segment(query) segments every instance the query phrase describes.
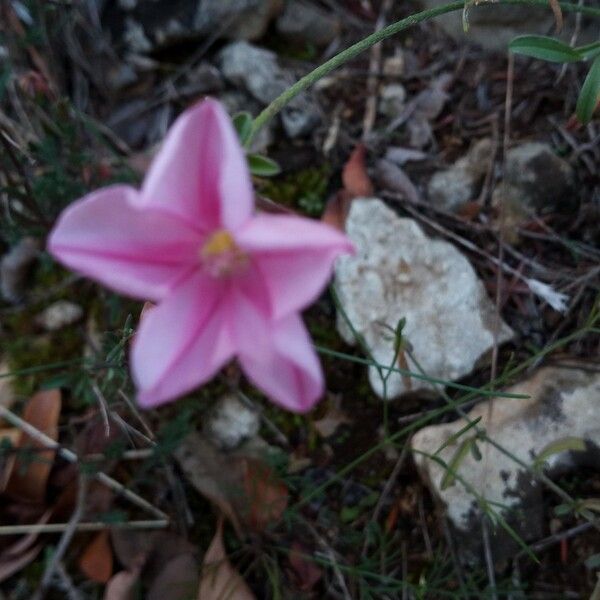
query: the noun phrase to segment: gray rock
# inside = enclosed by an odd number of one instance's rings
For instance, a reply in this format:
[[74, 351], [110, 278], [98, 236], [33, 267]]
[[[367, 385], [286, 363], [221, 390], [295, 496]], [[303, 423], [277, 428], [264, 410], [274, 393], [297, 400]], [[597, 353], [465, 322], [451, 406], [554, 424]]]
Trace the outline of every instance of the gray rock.
[[35, 320], [37, 325], [48, 331], [57, 331], [80, 320], [83, 316], [84, 312], [80, 305], [64, 300], [59, 300], [49, 306], [37, 316]]
[[[446, 380], [454, 380], [469, 373], [483, 354], [491, 349], [494, 339], [493, 330], [496, 319], [494, 308], [468, 260], [452, 244], [427, 237], [414, 220], [399, 217], [379, 199], [356, 199], [352, 205], [346, 224], [347, 233], [357, 248], [356, 256], [339, 258], [335, 270], [335, 283], [340, 301], [354, 328], [364, 339], [379, 364], [390, 365], [394, 358], [394, 344], [389, 328], [395, 329], [400, 319], [406, 318], [403, 334], [412, 347], [416, 359], [428, 375]], [[410, 391], [433, 389], [430, 384], [414, 378], [406, 381], [398, 374], [393, 373], [387, 381], [387, 398], [393, 398]], [[369, 371], [370, 383], [377, 394], [383, 398], [384, 387], [376, 369], [372, 366]], [[338, 314], [338, 330], [347, 342], [354, 343], [354, 336], [342, 317]], [[511, 330], [500, 320], [499, 342], [504, 342], [512, 336]], [[418, 367], [408, 359], [411, 370], [418, 371]]]
[[430, 180], [428, 186], [428, 192], [429, 200], [439, 208], [452, 212], [460, 209], [462, 205], [474, 198], [488, 168], [493, 149], [493, 143], [489, 138], [485, 138], [475, 143], [466, 155], [449, 168], [435, 173]]
[[38, 241], [32, 238], [27, 237], [21, 239], [8, 253], [4, 255], [0, 261], [0, 291], [3, 298], [9, 302], [16, 303], [22, 299], [28, 272], [40, 253], [40, 245]]
[[[276, 54], [270, 51], [252, 45], [246, 42], [236, 42], [224, 47], [219, 56], [219, 62], [221, 70], [225, 78], [232, 83], [244, 89], [263, 105], [267, 105], [289, 87], [295, 80], [294, 76], [279, 65]], [[282, 111], [282, 123], [288, 136], [293, 138], [309, 133], [320, 120], [320, 116], [316, 105], [307, 94], [303, 93], [294, 98]]]
[[574, 173], [572, 167], [565, 161], [557, 156], [548, 144], [532, 142], [520, 145], [511, 149], [507, 152], [504, 176], [504, 182], [516, 190], [520, 196], [522, 202], [526, 207], [541, 213], [563, 209], [573, 204], [574, 191]]
[[185, 83], [179, 88], [179, 92], [186, 95], [196, 95], [220, 92], [226, 86], [219, 70], [214, 66], [208, 62], [204, 61], [189, 71], [186, 76]]
[[341, 22], [335, 15], [316, 6], [312, 3], [301, 0], [288, 0], [281, 16], [277, 19], [276, 26], [278, 33], [283, 37], [295, 43], [311, 44], [317, 46], [325, 46], [332, 42], [339, 34], [341, 29]]
[[[507, 392], [529, 396], [525, 399], [495, 398], [477, 405], [468, 415], [471, 420], [481, 418], [478, 425], [497, 443], [506, 449], [525, 464], [532, 465], [541, 452], [557, 441], [574, 437], [586, 440], [587, 453], [562, 452], [550, 455], [545, 462], [547, 472], [551, 475], [568, 470], [581, 463], [597, 464], [600, 445], [600, 375], [580, 370], [548, 367], [540, 369], [527, 380], [509, 388]], [[507, 508], [503, 512], [510, 523], [526, 541], [541, 535], [543, 505], [540, 486], [528, 470], [520, 466], [511, 458], [486, 442], [477, 441], [482, 458], [478, 461], [469, 451], [453, 469], [470, 488], [491, 503], [498, 503]], [[438, 452], [443, 445], [466, 425], [466, 421], [461, 419], [455, 422], [427, 427], [416, 433], [411, 442], [417, 467], [435, 496], [445, 508], [448, 517], [458, 531], [464, 534], [463, 540], [476, 554], [475, 534], [481, 515], [478, 503], [458, 480], [442, 490], [445, 469], [422, 454], [435, 454], [447, 464], [453, 460], [459, 447], [475, 434], [474, 428]], [[506, 534], [499, 533], [494, 548], [495, 558], [509, 551], [510, 547]]]
[[257, 435], [260, 427], [260, 421], [258, 413], [250, 408], [233, 395], [228, 395], [221, 398], [213, 408], [204, 424], [205, 435], [217, 446], [225, 450], [232, 450], [238, 447], [247, 440]]
[[392, 119], [396, 118], [403, 112], [406, 107], [406, 99], [407, 95], [406, 90], [402, 84], [396, 83], [392, 83], [383, 87], [380, 92], [378, 109], [381, 114], [386, 117]]
[[[147, 53], [172, 44], [210, 36], [239, 40], [256, 40], [264, 35], [270, 23], [279, 13], [282, 7], [282, 0], [179, 0], [175, 2], [168, 0], [154, 0], [150, 2], [139, 2], [129, 1], [119, 7], [126, 12], [124, 39], [131, 52]], [[122, 16], [118, 14], [111, 17], [116, 21], [122, 20]]]
[[[488, 50], [497, 51], [505, 51], [509, 42], [518, 35], [537, 33], [547, 35], [554, 27], [554, 18], [552, 12], [544, 7], [522, 6], [499, 6], [492, 2], [486, 0], [470, 7], [468, 11], [469, 30], [464, 33], [461, 10], [438, 17], [435, 21], [446, 33], [456, 40], [463, 42], [468, 41], [479, 45]], [[564, 13], [565, 25], [560, 37], [568, 41], [572, 34], [575, 21], [573, 14]], [[588, 43], [588, 37], [593, 36], [590, 42], [597, 39], [597, 30], [592, 22], [588, 28], [584, 19], [584, 27], [578, 43]], [[420, 0], [423, 8], [431, 8], [444, 4], [445, 0]]]

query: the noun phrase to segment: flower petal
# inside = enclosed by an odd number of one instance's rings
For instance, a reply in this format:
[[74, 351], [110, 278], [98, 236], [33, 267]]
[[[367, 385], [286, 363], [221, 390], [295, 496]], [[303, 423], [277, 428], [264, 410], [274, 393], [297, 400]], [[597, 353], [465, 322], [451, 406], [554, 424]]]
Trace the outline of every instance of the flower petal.
[[353, 252], [353, 246], [346, 236], [334, 229], [321, 223], [304, 218], [284, 215], [259, 215], [249, 221], [236, 235], [236, 240], [242, 249], [249, 253], [263, 276], [271, 297], [272, 317], [276, 319], [303, 309], [315, 301], [323, 289], [331, 275], [335, 258], [342, 253]]
[[172, 285], [197, 263], [197, 250], [200, 244], [200, 236], [177, 217], [156, 210], [140, 209], [136, 206], [136, 189], [123, 185], [114, 185], [91, 193], [69, 206], [61, 215], [49, 237], [48, 250], [61, 263], [124, 294], [143, 299], [158, 300], [166, 294]]
[[[323, 394], [324, 386], [322, 370], [308, 334], [299, 315], [292, 314], [276, 322], [267, 321], [263, 323], [264, 331], [258, 336], [259, 345], [252, 350], [250, 344], [243, 344], [239, 351], [239, 361], [248, 379], [261, 390], [275, 403], [290, 411], [304, 413], [311, 409]], [[257, 329], [255, 320], [255, 328], [245, 333], [253, 335], [256, 341]]]
[[216, 373], [233, 355], [233, 349], [227, 329], [226, 314], [222, 307], [223, 288], [217, 281], [203, 275], [195, 273], [179, 285], [167, 299], [147, 313], [142, 320], [134, 340], [131, 357], [133, 378], [138, 389], [137, 402], [143, 407], [147, 408], [173, 400], [212, 378]]
[[158, 204], [176, 212], [205, 231], [209, 231], [223, 227], [233, 230], [245, 222], [253, 212], [254, 200], [250, 176], [244, 153], [230, 119], [220, 103], [212, 99], [208, 99], [184, 112], [173, 124], [149, 170], [142, 188], [142, 202], [149, 205]]

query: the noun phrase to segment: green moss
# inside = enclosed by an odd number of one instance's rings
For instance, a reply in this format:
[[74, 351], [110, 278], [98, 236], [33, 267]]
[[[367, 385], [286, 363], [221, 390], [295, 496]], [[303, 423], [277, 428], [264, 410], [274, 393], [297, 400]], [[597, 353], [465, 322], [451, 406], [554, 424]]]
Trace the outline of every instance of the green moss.
[[264, 181], [259, 190], [263, 195], [278, 203], [292, 208], [299, 209], [309, 216], [317, 216], [321, 214], [324, 208], [328, 188], [331, 176], [331, 167], [327, 163], [318, 167], [312, 167], [269, 180]]

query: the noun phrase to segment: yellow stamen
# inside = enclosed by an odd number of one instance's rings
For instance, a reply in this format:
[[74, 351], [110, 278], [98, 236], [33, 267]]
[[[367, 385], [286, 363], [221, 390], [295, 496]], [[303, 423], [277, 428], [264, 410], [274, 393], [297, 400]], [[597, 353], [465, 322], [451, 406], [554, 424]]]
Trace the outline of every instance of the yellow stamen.
[[229, 232], [225, 230], [218, 230], [210, 236], [201, 249], [201, 254], [202, 258], [207, 258], [220, 255], [226, 253], [236, 251], [236, 246], [235, 241]]

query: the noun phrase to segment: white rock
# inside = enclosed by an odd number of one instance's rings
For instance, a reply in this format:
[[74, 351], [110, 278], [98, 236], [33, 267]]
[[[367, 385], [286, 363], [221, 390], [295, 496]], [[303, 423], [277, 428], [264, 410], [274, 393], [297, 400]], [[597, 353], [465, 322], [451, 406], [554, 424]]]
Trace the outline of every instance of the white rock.
[[231, 450], [238, 447], [245, 441], [257, 435], [259, 430], [260, 423], [259, 414], [243, 403], [235, 395], [228, 395], [221, 398], [213, 408], [204, 424], [204, 431], [208, 438], [216, 445], [225, 450]]
[[405, 87], [401, 84], [397, 83], [393, 83], [385, 86], [381, 89], [380, 93], [378, 110], [383, 115], [391, 119], [398, 117], [405, 110], [405, 103], [407, 95]]
[[[278, 62], [277, 55], [270, 51], [241, 41], [230, 44], [223, 49], [219, 55], [219, 64], [224, 77], [232, 83], [243, 88], [263, 105], [268, 104], [295, 82], [293, 74], [281, 68]], [[288, 136], [293, 138], [309, 133], [320, 120], [318, 108], [306, 93], [301, 93], [292, 100], [282, 111], [282, 123]]]
[[36, 317], [36, 323], [47, 331], [55, 331], [72, 324], [81, 319], [84, 313], [82, 307], [77, 304], [64, 300], [59, 300], [50, 305]]
[[[342, 305], [357, 332], [363, 336], [378, 363], [389, 366], [395, 355], [389, 327], [395, 328], [401, 318], [406, 318], [404, 336], [410, 343], [417, 360], [428, 375], [446, 380], [453, 380], [468, 374], [481, 356], [493, 347], [494, 308], [468, 260], [453, 246], [445, 241], [428, 238], [414, 220], [399, 217], [379, 199], [356, 199], [352, 205], [346, 225], [347, 233], [357, 248], [357, 256], [340, 258], [336, 265], [335, 285]], [[392, 374], [387, 381], [387, 398], [394, 398], [408, 391], [400, 375]], [[383, 385], [375, 367], [370, 367], [369, 378], [374, 391], [383, 398]], [[350, 344], [355, 341], [342, 316], [338, 314], [338, 330]], [[500, 320], [499, 343], [512, 337], [511, 330]], [[411, 390], [432, 388], [428, 383], [411, 378]], [[417, 367], [409, 361], [410, 368], [417, 372]]]
[[[496, 398], [478, 405], [467, 415], [473, 420], [482, 417], [478, 425], [495, 441], [528, 465], [532, 464], [536, 456], [550, 444], [569, 437], [581, 438], [600, 447], [600, 375], [578, 370], [562, 368], [541, 368], [529, 379], [508, 389], [511, 393], [529, 395], [528, 399]], [[520, 509], [523, 528], [528, 529], [535, 525], [531, 520], [537, 505], [532, 500], [539, 492], [539, 487], [529, 472], [496, 448], [484, 442], [477, 442], [483, 458], [478, 461], [468, 452], [455, 470], [475, 491], [489, 501]], [[459, 481], [442, 491], [441, 484], [446, 470], [418, 452], [434, 455], [450, 437], [465, 427], [466, 421], [461, 419], [452, 423], [427, 427], [416, 433], [411, 442], [416, 463], [423, 477], [431, 487], [434, 494], [446, 507], [448, 517], [459, 530], [468, 531], [473, 525], [473, 518], [479, 514], [477, 504], [472, 496]], [[439, 452], [438, 456], [447, 464], [451, 461], [461, 443], [475, 432], [471, 430], [458, 440]], [[568, 452], [551, 455], [545, 463], [549, 469], [568, 466], [571, 461]]]

